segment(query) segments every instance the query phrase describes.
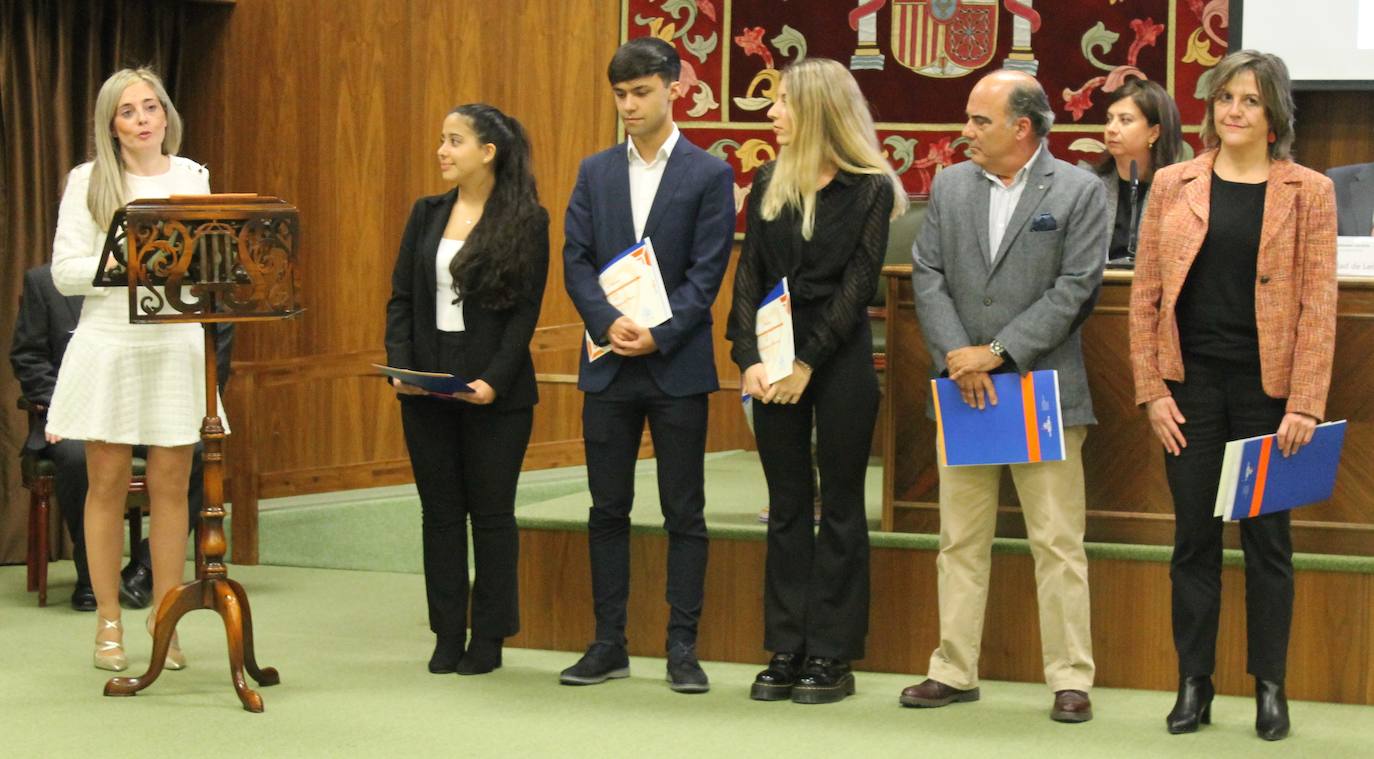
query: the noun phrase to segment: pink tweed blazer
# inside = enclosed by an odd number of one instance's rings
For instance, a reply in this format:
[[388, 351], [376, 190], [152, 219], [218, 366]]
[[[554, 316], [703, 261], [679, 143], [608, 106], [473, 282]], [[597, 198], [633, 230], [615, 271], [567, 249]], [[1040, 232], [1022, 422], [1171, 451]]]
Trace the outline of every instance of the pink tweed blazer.
[[[1334, 354], [1337, 294], [1336, 261], [1336, 210], [1333, 184], [1326, 176], [1286, 160], [1271, 162], [1266, 193], [1255, 284], [1257, 325], [1263, 389], [1270, 397], [1287, 398], [1287, 410], [1323, 419]], [[1175, 311], [1177, 299], [1207, 231], [1212, 171], [1216, 155], [1213, 150], [1187, 162], [1166, 167], [1156, 172], [1141, 229], [1130, 306], [1130, 348], [1137, 405], [1171, 394], [1163, 380], [1184, 381], [1184, 370]]]

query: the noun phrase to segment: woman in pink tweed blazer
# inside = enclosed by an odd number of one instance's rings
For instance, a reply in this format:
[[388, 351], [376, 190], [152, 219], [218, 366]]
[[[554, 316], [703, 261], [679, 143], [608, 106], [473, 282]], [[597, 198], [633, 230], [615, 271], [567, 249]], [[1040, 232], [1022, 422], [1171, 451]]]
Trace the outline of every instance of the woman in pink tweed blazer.
[[[1166, 472], [1175, 507], [1175, 546], [1171, 564], [1173, 633], [1181, 677], [1177, 702], [1165, 721], [1171, 733], [1191, 732], [1209, 721], [1221, 590], [1222, 524], [1212, 515], [1225, 444], [1229, 440], [1277, 432], [1279, 448], [1286, 457], [1308, 442], [1324, 413], [1334, 350], [1336, 302], [1334, 189], [1329, 178], [1291, 162], [1294, 105], [1286, 66], [1278, 57], [1249, 50], [1228, 55], [1214, 70], [1202, 131], [1209, 153], [1157, 171], [1142, 227], [1130, 307], [1130, 338], [1136, 402], [1146, 407], [1152, 428], [1166, 450]], [[1283, 687], [1293, 596], [1292, 549], [1287, 512], [1245, 519], [1240, 526], [1245, 559], [1248, 649], [1247, 670], [1256, 677], [1257, 734], [1268, 741], [1288, 735], [1289, 721]]]

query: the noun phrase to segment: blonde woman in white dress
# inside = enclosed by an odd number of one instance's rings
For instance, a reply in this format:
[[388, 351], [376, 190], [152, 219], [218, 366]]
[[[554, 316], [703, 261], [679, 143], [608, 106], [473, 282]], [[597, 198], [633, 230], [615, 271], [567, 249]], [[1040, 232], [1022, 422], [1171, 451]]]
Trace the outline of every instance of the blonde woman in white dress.
[[[105, 81], [98, 94], [94, 111], [94, 159], [71, 170], [60, 205], [52, 268], [55, 285], [65, 295], [85, 295], [82, 313], [59, 372], [47, 423], [48, 437], [85, 440], [89, 484], [84, 515], [86, 546], [98, 614], [94, 663], [97, 668], [118, 671], [127, 668], [119, 601], [119, 571], [123, 548], [123, 521], [133, 446], [147, 445], [147, 480], [151, 514], [150, 536], [153, 579], [152, 619], [165, 594], [182, 582], [188, 529], [187, 484], [205, 405], [202, 328], [197, 324], [130, 324], [125, 289], [92, 287], [106, 233], [114, 212], [132, 199], [209, 194], [208, 172], [201, 166], [177, 155], [183, 125], [158, 76], [146, 69], [123, 69]], [[165, 666], [178, 670], [186, 664], [175, 636]]]

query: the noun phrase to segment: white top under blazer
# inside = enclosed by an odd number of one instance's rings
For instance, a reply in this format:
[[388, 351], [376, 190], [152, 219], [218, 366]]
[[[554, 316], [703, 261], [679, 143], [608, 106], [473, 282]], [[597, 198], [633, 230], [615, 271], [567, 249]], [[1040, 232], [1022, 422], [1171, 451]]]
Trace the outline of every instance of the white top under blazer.
[[[82, 164], [71, 170], [62, 196], [54, 245], [52, 270], [55, 287], [65, 295], [85, 296], [79, 320], [62, 362], [48, 415], [47, 431], [69, 439], [161, 446], [179, 446], [197, 443], [205, 410], [204, 331], [199, 323], [130, 324], [127, 288], [92, 286], [107, 232], [93, 219], [86, 202], [93, 163]], [[127, 200], [210, 194], [208, 169], [188, 159], [172, 155], [168, 172], [154, 176], [127, 175]], [[221, 403], [219, 413], [227, 434], [229, 426]]]
[[455, 332], [464, 332], [465, 326], [461, 300], [455, 289], [450, 267], [453, 260], [464, 245], [464, 241], [442, 237], [437, 248], [435, 263], [436, 294], [435, 301], [436, 305], [435, 324], [438, 331]]

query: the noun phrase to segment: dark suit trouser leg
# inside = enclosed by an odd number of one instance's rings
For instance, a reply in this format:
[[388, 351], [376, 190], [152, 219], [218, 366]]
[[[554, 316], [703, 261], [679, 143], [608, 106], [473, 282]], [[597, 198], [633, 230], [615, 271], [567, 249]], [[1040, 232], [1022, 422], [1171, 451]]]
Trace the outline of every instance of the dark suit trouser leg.
[[516, 591], [518, 539], [513, 517], [515, 484], [530, 432], [532, 413], [528, 410], [505, 412], [460, 407], [461, 402], [419, 398], [402, 398], [402, 422], [421, 501], [423, 555], [430, 626], [437, 635], [462, 635], [467, 627], [468, 598], [467, 519], [472, 516], [478, 580], [473, 592], [473, 635], [502, 638], [519, 630]]
[[471, 625], [473, 638], [504, 638], [519, 632], [518, 584], [518, 532], [514, 512], [519, 476], [532, 428], [533, 410], [529, 408], [507, 410], [473, 407], [463, 410], [463, 431], [465, 501], [470, 517], [476, 574], [471, 593]]
[[648, 419], [656, 457], [659, 496], [668, 542], [666, 600], [670, 608], [666, 647], [670, 651], [674, 644], [695, 645], [703, 600], [708, 551], [708, 539], [704, 513], [704, 462], [709, 398], [704, 394], [687, 397], [661, 397], [648, 403]]
[[84, 539], [84, 508], [88, 485], [84, 442], [77, 440], [64, 440], [48, 446], [47, 453], [57, 468], [54, 487], [59, 510], [73, 542], [73, 558], [77, 575], [77, 584], [89, 586], [90, 582]]
[[[1191, 361], [1185, 365], [1186, 383], [1168, 383], [1186, 423], [1180, 426], [1188, 444], [1180, 456], [1165, 455], [1166, 473], [1174, 502], [1176, 520], [1175, 547], [1171, 563], [1173, 627], [1181, 677], [1211, 675], [1215, 668], [1215, 651], [1221, 600], [1222, 520], [1213, 515], [1225, 444], [1230, 440], [1275, 432], [1284, 415], [1284, 402], [1264, 395], [1259, 377], [1219, 372]], [[1248, 671], [1266, 679], [1283, 681], [1293, 602], [1292, 550], [1287, 512], [1240, 521], [1241, 541], [1245, 556], [1248, 647]]]
[[[869, 547], [864, 502], [864, 481], [878, 401], [877, 385], [871, 362], [871, 340], [849, 340], [831, 360], [817, 370], [800, 402], [794, 405], [758, 404], [754, 408], [756, 438], [768, 486], [770, 507], [765, 582], [765, 649], [852, 660], [863, 658], [869, 611]], [[811, 432], [813, 413], [815, 418], [822, 515], [819, 531], [813, 527], [814, 482], [812, 478]]]
[[597, 641], [624, 646], [630, 571], [630, 512], [633, 504], [635, 466], [646, 414], [640, 402], [632, 397], [624, 397], [613, 389], [584, 396], [583, 425], [589, 489], [592, 501], [588, 519], [589, 554]]
[[707, 546], [703, 512], [704, 504], [703, 462], [707, 413], [707, 396], [672, 397], [661, 392], [641, 361], [625, 361], [612, 385], [604, 391], [585, 395], [583, 421], [589, 488], [592, 499], [588, 533], [597, 641], [624, 645], [630, 570], [630, 512], [633, 504], [635, 463], [645, 422], [649, 422], [658, 464], [660, 499], [669, 540], [667, 595], [670, 611], [668, 641], [694, 644], [702, 602]]

